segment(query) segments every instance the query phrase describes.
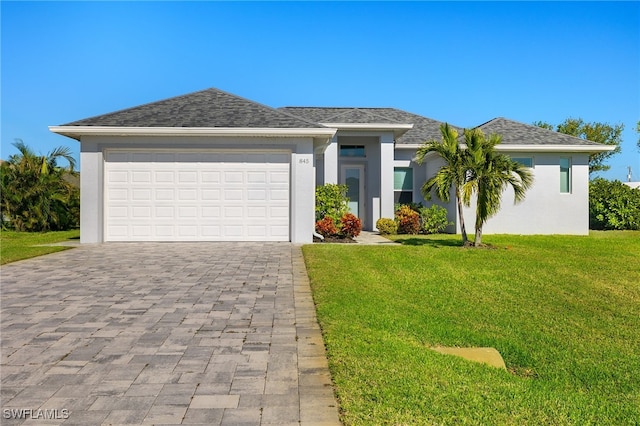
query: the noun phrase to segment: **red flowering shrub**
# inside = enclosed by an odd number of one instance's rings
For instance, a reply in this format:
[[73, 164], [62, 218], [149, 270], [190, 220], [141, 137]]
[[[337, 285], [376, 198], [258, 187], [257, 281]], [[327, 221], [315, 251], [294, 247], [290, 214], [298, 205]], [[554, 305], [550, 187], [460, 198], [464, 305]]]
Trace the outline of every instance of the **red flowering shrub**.
[[362, 227], [361, 220], [351, 213], [347, 213], [342, 216], [341, 221], [341, 229], [340, 233], [345, 236], [350, 238], [356, 237], [361, 233]]
[[327, 237], [338, 234], [338, 229], [337, 229], [333, 219], [326, 215], [323, 219], [317, 221], [315, 225], [316, 232], [325, 237]]
[[403, 205], [395, 212], [395, 219], [398, 224], [398, 234], [418, 234], [420, 230], [420, 215], [408, 205]]

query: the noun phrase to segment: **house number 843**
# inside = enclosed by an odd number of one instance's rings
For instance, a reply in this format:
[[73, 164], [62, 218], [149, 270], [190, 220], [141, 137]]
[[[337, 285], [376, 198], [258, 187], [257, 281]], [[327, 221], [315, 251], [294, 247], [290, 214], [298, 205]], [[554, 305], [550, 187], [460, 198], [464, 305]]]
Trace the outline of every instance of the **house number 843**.
[[308, 164], [310, 163], [310, 159], [306, 158], [301, 158], [298, 160], [299, 164]]

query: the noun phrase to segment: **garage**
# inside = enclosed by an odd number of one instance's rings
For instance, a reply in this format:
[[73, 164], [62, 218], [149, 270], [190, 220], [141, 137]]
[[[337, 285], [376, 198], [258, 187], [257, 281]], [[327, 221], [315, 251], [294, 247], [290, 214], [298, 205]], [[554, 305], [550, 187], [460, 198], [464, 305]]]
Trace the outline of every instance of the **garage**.
[[105, 241], [290, 241], [290, 152], [282, 151], [202, 150], [183, 151], [173, 150], [140, 150], [110, 149], [105, 151], [104, 190], [105, 207], [104, 232]]
[[312, 243], [315, 223], [315, 155], [322, 153], [331, 142], [337, 130], [217, 89], [213, 88], [49, 127], [52, 132], [74, 139], [80, 143], [80, 243], [147, 241], [286, 241], [299, 244]]

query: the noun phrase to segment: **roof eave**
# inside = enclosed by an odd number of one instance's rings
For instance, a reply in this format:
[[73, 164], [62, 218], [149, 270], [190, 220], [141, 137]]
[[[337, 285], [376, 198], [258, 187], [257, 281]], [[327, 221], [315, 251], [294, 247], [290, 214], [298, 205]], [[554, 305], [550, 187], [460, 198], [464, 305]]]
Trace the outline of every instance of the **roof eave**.
[[616, 149], [616, 146], [606, 145], [563, 145], [541, 144], [499, 144], [495, 146], [498, 151], [507, 152], [583, 152], [587, 153], [612, 151]]
[[425, 145], [423, 144], [410, 144], [396, 143], [395, 146], [396, 149], [418, 149], [423, 146]]
[[[496, 146], [496, 150], [504, 152], [605, 152], [615, 150], [616, 146], [606, 145], [562, 145], [540, 144], [500, 144]], [[418, 149], [424, 145], [422, 144], [396, 144], [396, 149]], [[465, 144], [461, 143], [460, 145], [462, 148], [466, 148]]]
[[240, 137], [284, 137], [288, 138], [295, 137], [332, 138], [339, 129], [326, 127], [320, 128], [244, 128], [222, 127], [122, 127], [100, 126], [49, 126], [49, 131], [78, 140], [83, 136], [169, 136]]
[[334, 128], [338, 130], [361, 131], [374, 131], [378, 132], [383, 131], [392, 131], [395, 138], [399, 138], [414, 127], [414, 124], [404, 123], [331, 123], [321, 122], [320, 124], [329, 128]]

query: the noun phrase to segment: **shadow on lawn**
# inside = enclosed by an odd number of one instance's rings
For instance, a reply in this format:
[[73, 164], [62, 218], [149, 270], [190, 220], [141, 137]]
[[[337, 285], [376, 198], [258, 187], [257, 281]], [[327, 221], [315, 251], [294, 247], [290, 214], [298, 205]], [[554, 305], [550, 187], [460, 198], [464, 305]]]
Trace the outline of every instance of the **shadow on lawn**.
[[404, 239], [399, 239], [395, 241], [401, 244], [409, 246], [430, 246], [436, 248], [443, 246], [448, 247], [462, 247], [461, 241], [448, 239], [442, 239], [420, 238], [408, 238]]

